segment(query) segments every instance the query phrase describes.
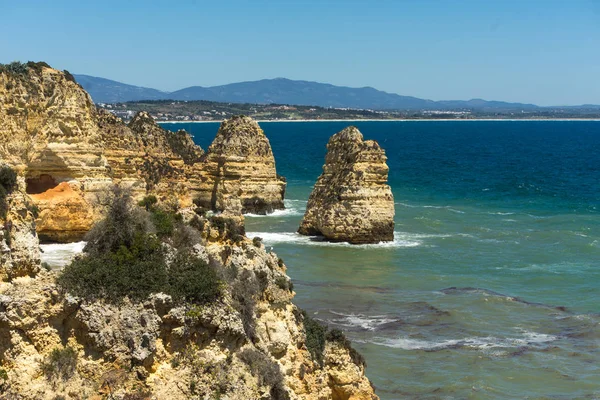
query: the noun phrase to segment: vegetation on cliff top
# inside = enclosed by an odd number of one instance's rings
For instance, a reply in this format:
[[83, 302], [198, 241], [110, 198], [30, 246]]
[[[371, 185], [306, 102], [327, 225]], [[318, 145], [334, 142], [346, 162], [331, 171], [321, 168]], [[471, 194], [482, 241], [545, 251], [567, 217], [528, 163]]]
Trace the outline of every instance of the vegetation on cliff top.
[[[26, 75], [31, 69], [37, 73], [41, 73], [42, 68], [51, 68], [47, 63], [43, 62], [36, 62], [30, 61], [26, 63], [15, 61], [8, 64], [0, 64], [0, 73], [5, 72], [14, 75]], [[69, 75], [73, 78], [70, 72]]]
[[[88, 243], [83, 256], [76, 259], [64, 269], [58, 280], [59, 284], [70, 293], [89, 299], [103, 298], [111, 302], [120, 302], [125, 296], [135, 300], [143, 300], [153, 293], [163, 292], [170, 295], [176, 300], [197, 303], [207, 303], [216, 300], [221, 294], [222, 284], [215, 270], [204, 261], [196, 256], [192, 247], [195, 243], [194, 236], [188, 231], [193, 228], [184, 225], [166, 211], [153, 208], [148, 212], [135, 206], [128, 192], [116, 187], [107, 202], [107, 215], [87, 235]], [[177, 243], [177, 249], [165, 244], [166, 239]], [[153, 222], [159, 220], [158, 228]]]

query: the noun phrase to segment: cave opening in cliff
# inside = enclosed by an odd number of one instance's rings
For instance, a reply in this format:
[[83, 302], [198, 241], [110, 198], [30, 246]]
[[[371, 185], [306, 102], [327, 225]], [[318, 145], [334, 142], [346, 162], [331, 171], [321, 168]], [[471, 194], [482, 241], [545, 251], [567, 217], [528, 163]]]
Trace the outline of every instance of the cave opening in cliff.
[[58, 184], [52, 176], [48, 174], [42, 174], [37, 177], [31, 177], [26, 179], [26, 194], [40, 194], [45, 192], [50, 189], [55, 188]]

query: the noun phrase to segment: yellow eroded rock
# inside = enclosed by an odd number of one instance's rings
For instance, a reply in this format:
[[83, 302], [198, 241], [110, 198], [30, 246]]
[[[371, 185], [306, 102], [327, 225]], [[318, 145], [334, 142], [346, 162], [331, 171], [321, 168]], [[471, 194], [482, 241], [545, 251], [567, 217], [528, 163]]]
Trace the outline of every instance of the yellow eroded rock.
[[306, 211], [298, 232], [305, 235], [321, 235], [332, 241], [346, 241], [354, 244], [373, 243], [393, 240], [394, 222], [394, 203], [392, 191], [387, 182], [389, 168], [386, 163], [385, 151], [373, 140], [364, 141], [361, 132], [356, 127], [349, 127], [332, 136], [327, 145], [327, 153], [323, 172], [317, 181], [309, 198]]

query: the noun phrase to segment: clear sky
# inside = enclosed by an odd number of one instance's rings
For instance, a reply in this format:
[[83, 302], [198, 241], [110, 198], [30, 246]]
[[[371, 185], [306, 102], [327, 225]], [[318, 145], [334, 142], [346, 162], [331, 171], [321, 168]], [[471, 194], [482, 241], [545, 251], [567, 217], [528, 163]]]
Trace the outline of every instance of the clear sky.
[[197, 1], [187, 0], [55, 1], [0, 0], [0, 63], [15, 61], [45, 61], [57, 68], [163, 90], [174, 90], [193, 85], [209, 86], [265, 78], [283, 77], [323, 82], [354, 87], [371, 86], [381, 90], [435, 100], [482, 98], [493, 100], [528, 102], [544, 105], [600, 103], [600, 0], [369, 0], [238, 1], [231, 0]]

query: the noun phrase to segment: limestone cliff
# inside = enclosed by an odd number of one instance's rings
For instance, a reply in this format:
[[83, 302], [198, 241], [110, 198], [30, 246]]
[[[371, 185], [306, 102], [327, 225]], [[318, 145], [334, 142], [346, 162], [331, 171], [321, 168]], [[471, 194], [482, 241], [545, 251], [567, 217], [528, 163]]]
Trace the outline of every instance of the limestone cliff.
[[161, 128], [145, 113], [137, 114], [128, 126], [110, 113], [96, 109], [89, 96], [73, 79], [69, 73], [55, 70], [44, 63], [15, 64], [0, 66], [0, 159], [17, 168], [26, 179], [26, 190], [40, 210], [37, 222], [38, 235], [45, 240], [70, 241], [78, 239], [101, 217], [102, 209], [99, 199], [108, 187], [116, 183], [131, 190], [138, 199], [151, 193], [174, 208], [188, 207], [197, 196], [201, 206], [216, 210], [224, 209], [216, 198], [240, 197], [244, 212], [264, 213], [283, 207], [284, 181], [275, 173], [275, 163], [268, 140], [256, 123], [248, 118], [237, 118], [224, 122], [208, 153], [204, 154], [185, 131], [173, 133]]
[[35, 228], [35, 207], [23, 190], [24, 180], [16, 178], [16, 174], [7, 165], [0, 162], [0, 282], [23, 276], [34, 276], [40, 269], [40, 258], [39, 243]]
[[356, 127], [349, 127], [331, 137], [327, 145], [327, 152], [323, 172], [317, 181], [309, 198], [306, 211], [298, 233], [306, 235], [321, 235], [332, 241], [346, 241], [353, 244], [374, 243], [393, 240], [394, 222], [394, 204], [393, 195], [387, 181], [389, 171], [384, 150], [373, 140], [364, 141], [361, 132]]
[[[206, 155], [183, 133], [169, 134], [141, 113], [127, 126], [113, 115], [96, 110], [87, 94], [74, 82], [70, 74], [54, 70], [41, 62], [0, 66], [0, 157], [19, 175], [0, 179], [0, 324], [0, 399], [189, 399], [194, 398], [249, 399], [378, 399], [365, 374], [365, 364], [341, 334], [311, 327], [319, 326], [292, 303], [293, 289], [283, 261], [257, 241], [245, 238], [241, 211], [263, 212], [283, 207], [284, 181], [276, 175], [274, 160], [268, 141], [256, 123], [242, 117], [225, 122]], [[197, 215], [189, 209], [180, 210], [181, 219], [189, 223], [179, 236], [200, 236], [193, 248], [194, 255], [219, 276], [220, 297], [209, 303], [192, 303], [156, 290], [139, 301], [129, 296], [116, 303], [105, 299], [76, 297], [57, 282], [58, 273], [41, 270], [36, 226], [42, 236], [55, 240], [71, 240], [87, 230], [100, 218], [106, 189], [117, 183], [131, 190], [135, 198], [154, 193], [164, 203], [174, 202], [175, 209], [191, 203], [194, 194], [203, 194], [208, 207], [224, 211], [211, 219]], [[162, 261], [171, 263], [178, 247], [174, 239], [156, 246], [167, 254]], [[115, 259], [128, 263], [132, 258], [121, 246]], [[140, 285], [127, 285], [128, 294]], [[126, 231], [121, 223], [115, 232]], [[188, 263], [182, 268], [193, 274]], [[157, 231], [147, 234], [156, 239]]]
[[70, 241], [80, 238], [101, 215], [98, 198], [111, 186], [116, 183], [128, 188], [139, 198], [151, 193], [159, 195], [161, 200], [171, 202], [178, 206], [189, 206], [192, 200], [185, 181], [184, 166], [198, 161], [202, 152], [185, 132], [171, 133], [149, 122], [146, 114], [139, 115], [132, 123], [132, 130], [110, 113], [97, 110], [89, 96], [67, 73], [55, 70], [43, 63], [0, 65], [0, 158], [19, 170], [26, 179], [26, 191], [40, 209], [37, 225], [38, 232], [45, 240]]
[[36, 279], [24, 278], [0, 285], [0, 389], [9, 398], [54, 400], [59, 397], [67, 399], [188, 399], [192, 398], [249, 399], [378, 399], [365, 375], [365, 366], [346, 341], [330, 337], [323, 344], [320, 361], [309, 350], [305, 326], [307, 319], [292, 303], [293, 292], [284, 263], [273, 253], [268, 253], [260, 242], [233, 235], [218, 218], [211, 221], [195, 217], [195, 226], [202, 228], [203, 242], [195, 246], [196, 254], [219, 270], [227, 284], [224, 295], [218, 301], [200, 306], [176, 303], [169, 295], [158, 293], [139, 303], [125, 299], [120, 305], [99, 301], [89, 301], [66, 294], [55, 284], [55, 273], [42, 271]]
[[275, 161], [269, 141], [257, 123], [249, 117], [239, 116], [223, 121], [216, 136], [203, 158], [203, 163], [198, 170], [197, 178], [191, 180], [191, 185], [196, 194], [197, 204], [207, 209], [222, 210], [222, 206], [218, 200], [218, 194], [221, 190], [240, 199], [244, 213], [266, 214], [275, 210], [284, 208], [283, 201], [285, 189], [285, 180], [276, 174]]
[[[25, 65], [13, 64], [0, 68], [0, 158], [19, 170], [26, 178], [26, 190], [28, 194], [39, 194], [55, 187], [62, 182], [67, 182], [73, 187], [68, 198], [72, 204], [90, 203], [95, 194], [111, 183], [106, 160], [103, 154], [101, 137], [95, 118], [95, 107], [90, 98], [69, 75], [50, 68], [44, 63], [29, 63]], [[53, 221], [47, 221], [46, 217], [58, 213], [69, 214], [70, 207], [49, 210], [42, 202], [38, 221], [38, 233], [43, 235], [48, 231], [61, 231], [60, 227], [56, 228], [52, 226]], [[90, 223], [86, 216], [81, 216], [78, 222], [72, 221], [71, 225], [77, 230], [89, 229]]]

